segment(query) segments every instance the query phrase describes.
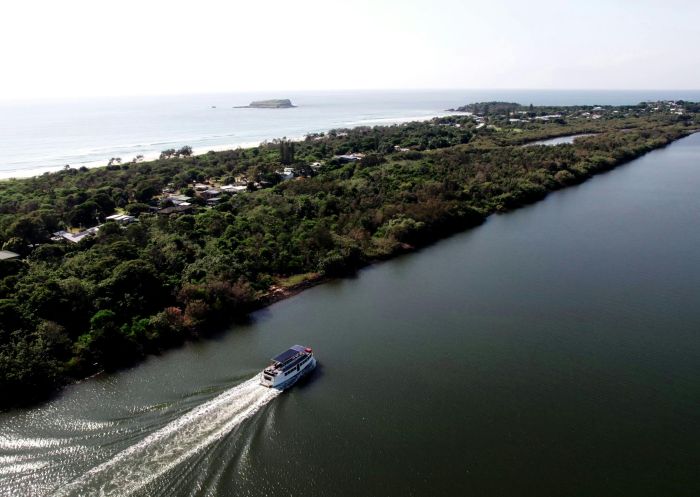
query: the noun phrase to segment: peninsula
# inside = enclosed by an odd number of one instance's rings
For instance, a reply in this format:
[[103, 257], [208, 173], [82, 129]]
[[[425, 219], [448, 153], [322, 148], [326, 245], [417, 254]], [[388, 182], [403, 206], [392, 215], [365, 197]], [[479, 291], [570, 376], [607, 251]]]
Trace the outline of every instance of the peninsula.
[[264, 100], [256, 101], [251, 102], [248, 106], [238, 106], [233, 108], [250, 108], [271, 109], [275, 109], [290, 108], [297, 107], [292, 104], [290, 99], [272, 99], [268, 100]]
[[[665, 101], [626, 106], [537, 107], [495, 102], [479, 103], [467, 107], [470, 113], [392, 126], [343, 129], [309, 135], [302, 141], [277, 140], [254, 147], [193, 156], [189, 147], [162, 154], [160, 160], [107, 165], [100, 168], [69, 168], [57, 173], [0, 182], [0, 249], [19, 255], [0, 260], [0, 403], [7, 407], [41, 399], [62, 385], [102, 370], [113, 370], [227, 325], [235, 318], [317, 282], [348, 274], [367, 264], [409, 251], [480, 223], [491, 213], [511, 210], [546, 197], [549, 192], [578, 183], [696, 131], [700, 126], [700, 103]], [[543, 139], [585, 134], [569, 144], [522, 146]]]

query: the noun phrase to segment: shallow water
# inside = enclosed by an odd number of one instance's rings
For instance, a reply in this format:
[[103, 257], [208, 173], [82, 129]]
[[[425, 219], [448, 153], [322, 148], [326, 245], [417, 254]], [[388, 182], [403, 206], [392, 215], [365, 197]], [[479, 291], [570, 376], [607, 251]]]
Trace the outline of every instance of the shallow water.
[[[364, 269], [354, 278], [319, 286], [255, 314], [250, 324], [235, 327], [213, 339], [188, 345], [118, 374], [92, 379], [67, 389], [60, 397], [39, 407], [0, 415], [0, 495], [112, 495], [158, 496], [271, 495], [441, 495], [696, 496], [700, 490], [696, 469], [700, 466], [700, 229], [700, 133], [521, 210], [489, 218], [484, 225], [416, 253]], [[314, 375], [273, 399], [248, 382], [274, 354], [295, 343], [313, 346], [320, 363]]]

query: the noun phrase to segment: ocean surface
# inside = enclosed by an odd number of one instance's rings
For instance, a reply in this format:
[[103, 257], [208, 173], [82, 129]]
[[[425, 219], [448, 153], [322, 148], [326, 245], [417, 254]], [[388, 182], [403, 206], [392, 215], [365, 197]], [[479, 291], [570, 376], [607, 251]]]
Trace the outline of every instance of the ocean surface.
[[[695, 134], [577, 186], [553, 193], [541, 202], [507, 214], [490, 216], [483, 225], [412, 254], [366, 268], [355, 277], [323, 284], [253, 314], [249, 323], [237, 325], [208, 340], [191, 343], [116, 374], [99, 376], [68, 387], [54, 399], [34, 408], [0, 413], [0, 496], [200, 497], [205, 496], [446, 496], [695, 497], [700, 495], [700, 250], [700, 134]], [[312, 346], [320, 364], [313, 374], [281, 395], [257, 384], [256, 376], [271, 357], [295, 343]]]
[[[391, 124], [443, 115], [447, 109], [477, 101], [498, 100], [515, 101], [524, 104], [633, 104], [646, 100], [671, 99], [700, 100], [700, 91], [657, 90], [636, 91], [443, 90], [438, 91], [281, 92], [277, 94], [243, 93], [150, 97], [123, 97], [78, 100], [0, 101], [0, 178], [31, 176], [61, 169], [66, 165], [73, 167], [105, 165], [112, 156], [128, 161], [141, 154], [147, 159], [157, 157], [162, 150], [190, 145], [197, 153], [251, 145], [276, 138], [301, 138], [309, 133], [326, 131], [333, 128]], [[297, 108], [289, 109], [236, 109], [232, 107], [265, 98], [290, 98]]]

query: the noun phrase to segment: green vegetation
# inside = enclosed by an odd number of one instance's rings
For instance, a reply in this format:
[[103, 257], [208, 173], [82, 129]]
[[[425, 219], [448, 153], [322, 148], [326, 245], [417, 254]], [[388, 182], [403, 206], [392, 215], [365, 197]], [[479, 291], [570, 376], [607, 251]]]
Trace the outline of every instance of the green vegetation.
[[[22, 259], [0, 260], [0, 400], [5, 407], [42, 398], [66, 382], [105, 369], [117, 368], [222, 326], [273, 299], [275, 294], [324, 276], [341, 276], [373, 261], [389, 257], [482, 222], [489, 213], [509, 210], [544, 197], [548, 192], [571, 185], [686, 135], [700, 126], [697, 103], [646, 103], [635, 106], [542, 108], [483, 103], [471, 107], [482, 116], [459, 115], [396, 126], [335, 130], [291, 144], [281, 140], [251, 148], [192, 156], [190, 147], [163, 152], [160, 160], [133, 164], [113, 160], [106, 168], [72, 169], [28, 179], [0, 182], [0, 246], [22, 255]], [[522, 147], [533, 140], [580, 133], [594, 133], [570, 145]], [[96, 234], [83, 237], [77, 244], [53, 236], [54, 232], [89, 228], [104, 222]], [[125, 224], [104, 219], [115, 212], [137, 216], [137, 221]], [[206, 192], [198, 184], [213, 190], [230, 183], [237, 193]], [[285, 182], [284, 166], [296, 176]], [[174, 194], [191, 198], [186, 206]]]

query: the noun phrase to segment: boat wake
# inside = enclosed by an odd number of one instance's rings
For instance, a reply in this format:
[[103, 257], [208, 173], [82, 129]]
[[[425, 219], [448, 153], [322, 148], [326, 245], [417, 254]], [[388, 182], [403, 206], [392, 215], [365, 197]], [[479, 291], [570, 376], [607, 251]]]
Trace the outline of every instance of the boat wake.
[[55, 496], [81, 495], [129, 496], [195, 454], [226, 435], [281, 393], [279, 390], [260, 386], [258, 375], [197, 407], [132, 446], [117, 454], [113, 458], [91, 469], [80, 477], [56, 490]]

